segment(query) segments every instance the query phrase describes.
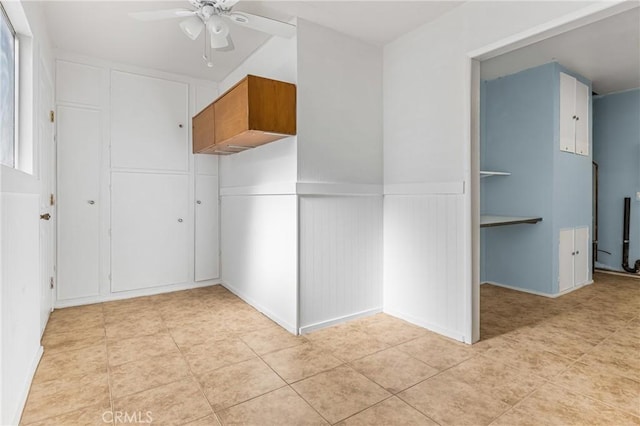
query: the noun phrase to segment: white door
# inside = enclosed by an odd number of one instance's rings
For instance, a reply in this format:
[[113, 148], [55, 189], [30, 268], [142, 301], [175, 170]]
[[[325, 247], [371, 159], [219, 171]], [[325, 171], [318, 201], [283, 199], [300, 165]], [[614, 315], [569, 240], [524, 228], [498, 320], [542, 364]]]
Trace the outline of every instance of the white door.
[[162, 170], [162, 171], [188, 171], [189, 149], [188, 84], [116, 71], [111, 72], [111, 168]]
[[559, 119], [560, 123], [560, 150], [575, 153], [575, 131], [576, 121], [574, 117], [576, 116], [575, 110], [576, 106], [576, 79], [564, 73], [560, 73], [560, 115]]
[[57, 165], [58, 187], [57, 217], [58, 231], [58, 274], [57, 299], [62, 300], [99, 295], [99, 191], [101, 130], [101, 114], [99, 110], [65, 106], [59, 106], [57, 110], [57, 140], [58, 150]]
[[189, 278], [190, 239], [189, 235], [193, 225], [188, 215], [189, 207], [189, 177], [185, 174], [158, 174], [117, 172], [112, 174], [111, 213], [111, 290], [117, 292], [187, 282]]
[[589, 154], [589, 106], [590, 100], [589, 91], [589, 87], [581, 82], [576, 80], [576, 93], [575, 106], [576, 110], [575, 137], [575, 152], [578, 154], [588, 156]]
[[38, 130], [39, 138], [39, 177], [41, 186], [40, 195], [40, 257], [41, 313], [40, 317], [41, 333], [44, 332], [53, 304], [53, 286], [55, 279], [55, 221], [56, 217], [55, 210], [55, 148], [54, 127], [52, 114], [54, 108], [52, 83], [48, 73], [41, 62], [39, 73], [40, 77], [39, 88], [40, 99], [39, 104]]
[[574, 286], [574, 229], [566, 229], [560, 231], [559, 242], [559, 292], [562, 292], [571, 288]]
[[219, 230], [218, 183], [218, 176], [196, 175], [195, 188], [196, 199], [195, 214], [195, 281], [200, 281], [219, 278]]
[[575, 228], [574, 239], [574, 286], [585, 284], [588, 280], [589, 270], [589, 247], [590, 243], [589, 234], [589, 228], [587, 227]]

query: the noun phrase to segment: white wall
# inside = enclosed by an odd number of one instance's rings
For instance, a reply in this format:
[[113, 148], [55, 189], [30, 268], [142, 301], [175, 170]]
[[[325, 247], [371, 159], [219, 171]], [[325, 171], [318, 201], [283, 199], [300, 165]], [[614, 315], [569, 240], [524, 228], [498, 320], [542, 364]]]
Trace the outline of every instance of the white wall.
[[[61, 307], [209, 285], [217, 282], [217, 266], [208, 269], [207, 279], [196, 279], [194, 248], [196, 228], [195, 180], [204, 176], [218, 177], [218, 158], [191, 154], [190, 117], [212, 101], [218, 93], [216, 83], [76, 55], [67, 52], [57, 51], [56, 95], [58, 108], [85, 110], [99, 115], [101, 131], [98, 137], [99, 155], [94, 168], [99, 182], [94, 206], [99, 212], [98, 224], [93, 237], [99, 246], [98, 266], [89, 271], [95, 277], [80, 284], [91, 288], [90, 292], [76, 286], [69, 290], [70, 276], [81, 270], [80, 265], [72, 262], [66, 274], [60, 269], [56, 306]], [[165, 237], [175, 236], [171, 244], [153, 244], [163, 253], [150, 252], [145, 230], [151, 235], [157, 235], [153, 229], [171, 230]], [[150, 191], [156, 189], [157, 197], [144, 197], [129, 193], [139, 181], [144, 181]], [[59, 134], [59, 161], [85, 161], [89, 160], [63, 153], [66, 140]], [[60, 228], [58, 257], [61, 266], [66, 255], [64, 242], [69, 233]], [[60, 180], [60, 223], [64, 225], [64, 197], [66, 188]], [[218, 263], [217, 240], [208, 260]], [[80, 123], [59, 123], [58, 127], [79, 127]], [[124, 246], [135, 251], [136, 256], [125, 256]], [[162, 265], [168, 269], [154, 267], [164, 255], [166, 260]], [[217, 188], [213, 188], [212, 201], [217, 202]], [[206, 226], [213, 235], [217, 235], [216, 227]], [[180, 183], [172, 186], [164, 184], [169, 180]], [[147, 211], [145, 218], [138, 217], [142, 211]], [[125, 230], [132, 224], [136, 232]], [[132, 200], [141, 203], [136, 208]], [[153, 275], [152, 269], [162, 274]], [[140, 272], [145, 278], [135, 277]], [[199, 247], [212, 248], [210, 244]]]
[[39, 243], [39, 205], [41, 185], [38, 174], [38, 139], [37, 124], [41, 117], [37, 114], [43, 112], [39, 105], [38, 83], [41, 62], [46, 71], [51, 71], [51, 55], [47, 31], [40, 8], [40, 4], [31, 2], [4, 2], [4, 6], [17, 32], [22, 35], [20, 107], [20, 145], [27, 148], [19, 164], [27, 173], [0, 166], [0, 424], [17, 424], [26, 399], [32, 377], [42, 352], [40, 344], [40, 331], [41, 293]]
[[[297, 332], [297, 272], [298, 268], [297, 231], [297, 198], [295, 194], [297, 150], [296, 137], [293, 136], [249, 150], [220, 158], [221, 232], [221, 277], [225, 286], [284, 327], [293, 333]], [[219, 84], [221, 94], [249, 74], [295, 83], [297, 79], [296, 64], [296, 40], [274, 37], [268, 41]]]
[[380, 312], [382, 305], [382, 50], [327, 28], [298, 19], [298, 192], [300, 199], [300, 330], [305, 332], [360, 316]]
[[[384, 163], [385, 195], [385, 253], [384, 262], [385, 310], [460, 340], [470, 342], [472, 338], [471, 315], [471, 204], [469, 191], [463, 191], [470, 186], [470, 132], [471, 66], [469, 52], [527, 31], [535, 33], [536, 27], [588, 8], [594, 4], [585, 2], [467, 2], [436, 20], [421, 27], [384, 47]], [[444, 252], [442, 262], [447, 266], [442, 269], [425, 260], [425, 255]], [[428, 229], [435, 229], [455, 241], [433, 238]], [[409, 204], [405, 196], [391, 194], [404, 193], [417, 199]]]

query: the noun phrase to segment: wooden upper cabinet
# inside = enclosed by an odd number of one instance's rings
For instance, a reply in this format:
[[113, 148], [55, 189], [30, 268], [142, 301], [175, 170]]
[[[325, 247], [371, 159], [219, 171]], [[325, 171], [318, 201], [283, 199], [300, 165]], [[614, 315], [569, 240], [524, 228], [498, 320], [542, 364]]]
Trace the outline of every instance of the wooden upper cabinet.
[[201, 112], [193, 118], [194, 153], [226, 154], [240, 152], [245, 148], [254, 147], [296, 134], [296, 86], [292, 84], [260, 77], [248, 75]]

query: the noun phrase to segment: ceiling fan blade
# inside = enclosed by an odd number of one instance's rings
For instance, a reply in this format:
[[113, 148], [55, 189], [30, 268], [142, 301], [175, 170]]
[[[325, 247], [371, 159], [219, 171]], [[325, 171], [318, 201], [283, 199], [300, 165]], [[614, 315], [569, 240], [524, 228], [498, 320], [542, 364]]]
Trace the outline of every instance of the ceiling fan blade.
[[218, 4], [222, 9], [229, 10], [237, 3], [238, 3], [239, 0], [218, 0]]
[[266, 33], [288, 38], [293, 37], [296, 33], [296, 27], [295, 25], [245, 12], [233, 12], [229, 14], [221, 15], [239, 25]]
[[196, 14], [196, 11], [185, 9], [169, 9], [165, 10], [148, 11], [138, 12], [133, 12], [128, 14], [131, 18], [142, 21], [152, 21], [169, 19], [192, 16], [192, 15]]

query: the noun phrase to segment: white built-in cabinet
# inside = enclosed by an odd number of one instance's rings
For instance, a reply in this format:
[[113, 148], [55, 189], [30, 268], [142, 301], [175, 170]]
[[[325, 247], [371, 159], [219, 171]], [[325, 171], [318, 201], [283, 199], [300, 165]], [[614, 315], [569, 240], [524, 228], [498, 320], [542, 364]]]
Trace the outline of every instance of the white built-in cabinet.
[[560, 130], [560, 150], [563, 151], [588, 156], [589, 154], [589, 104], [590, 100], [589, 91], [589, 87], [574, 77], [562, 72], [560, 74], [560, 118], [559, 122]]
[[569, 229], [561, 229], [559, 239], [559, 293], [570, 289], [587, 283], [589, 275], [589, 227], [580, 227]]
[[[193, 82], [186, 78], [174, 78], [110, 68], [101, 64], [94, 66], [67, 60], [57, 60], [58, 215], [58, 286], [56, 303], [60, 306], [189, 287], [219, 277], [219, 229], [217, 160], [197, 159], [191, 154], [190, 119], [195, 110], [193, 96], [203, 96], [197, 103], [212, 102], [216, 87], [204, 82]], [[199, 86], [206, 88], [199, 94]]]

